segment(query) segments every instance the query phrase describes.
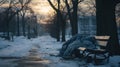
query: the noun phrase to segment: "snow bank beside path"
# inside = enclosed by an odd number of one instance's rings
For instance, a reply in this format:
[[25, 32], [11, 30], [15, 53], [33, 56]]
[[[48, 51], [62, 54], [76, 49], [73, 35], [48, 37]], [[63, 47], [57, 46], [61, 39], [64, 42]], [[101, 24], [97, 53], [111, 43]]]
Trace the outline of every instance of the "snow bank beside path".
[[39, 49], [40, 54], [41, 52], [44, 53], [49, 53], [47, 54], [57, 52], [57, 53], [59, 52], [55, 50], [58, 49], [60, 49], [62, 45], [60, 42], [56, 42], [56, 39], [53, 38], [48, 35], [44, 36], [43, 36], [35, 38], [30, 39], [30, 40], [22, 36], [18, 37], [15, 37], [15, 38], [13, 42], [5, 40], [1, 38], [0, 39], [0, 49], [1, 47], [0, 52], [0, 56], [8, 56], [6, 57], [11, 56], [18, 57], [22, 57], [27, 55], [30, 49], [36, 46], [37, 46], [41, 47]]

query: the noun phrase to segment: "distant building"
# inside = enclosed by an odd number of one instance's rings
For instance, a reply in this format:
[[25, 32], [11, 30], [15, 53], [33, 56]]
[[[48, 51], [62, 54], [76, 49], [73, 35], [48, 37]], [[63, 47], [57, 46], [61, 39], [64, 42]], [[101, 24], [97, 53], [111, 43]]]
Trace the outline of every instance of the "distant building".
[[96, 17], [94, 16], [79, 16], [78, 21], [78, 33], [82, 35], [96, 35]]
[[[88, 35], [92, 36], [96, 35], [96, 17], [94, 16], [79, 16], [78, 19], [78, 33], [82, 35]], [[72, 35], [71, 32], [71, 28], [69, 20], [68, 19], [67, 23], [68, 21], [66, 29], [66, 34], [68, 35]]]

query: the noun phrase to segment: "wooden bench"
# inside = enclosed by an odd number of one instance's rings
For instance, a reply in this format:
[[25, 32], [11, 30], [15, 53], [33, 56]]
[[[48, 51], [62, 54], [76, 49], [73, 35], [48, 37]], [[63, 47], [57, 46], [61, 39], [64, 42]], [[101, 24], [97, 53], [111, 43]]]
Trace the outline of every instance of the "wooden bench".
[[[111, 36], [95, 36], [95, 38], [97, 42], [98, 46], [97, 44], [95, 49], [92, 49], [84, 47], [79, 47], [78, 50], [82, 51], [81, 55], [82, 53], [85, 57], [86, 58], [87, 58], [92, 55], [94, 63], [97, 64], [98, 64], [98, 59], [103, 60], [107, 60], [105, 61], [109, 62], [109, 53], [106, 49], [107, 44], [110, 37]], [[98, 56], [101, 57], [103, 58], [98, 58]]]

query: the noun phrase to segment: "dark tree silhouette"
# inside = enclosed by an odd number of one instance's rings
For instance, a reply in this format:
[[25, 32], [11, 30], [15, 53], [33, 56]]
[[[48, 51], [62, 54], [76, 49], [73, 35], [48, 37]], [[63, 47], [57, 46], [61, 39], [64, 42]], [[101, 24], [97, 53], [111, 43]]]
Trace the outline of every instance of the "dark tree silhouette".
[[[84, 0], [70, 0], [71, 1], [72, 3], [72, 7], [69, 6], [71, 5], [67, 2], [70, 1], [68, 0], [65, 0], [65, 2], [67, 9], [68, 15], [69, 17], [72, 30], [71, 33], [72, 31], [72, 35], [78, 34], [78, 13], [77, 15], [78, 9], [78, 4]], [[72, 11], [71, 12], [71, 10], [72, 10]]]
[[[11, 30], [10, 32], [10, 23], [13, 18], [18, 14], [19, 14], [19, 12], [25, 8], [31, 1], [32, 0], [6, 0], [7, 4], [8, 2], [8, 7], [5, 8], [7, 9], [3, 12], [5, 12], [5, 16], [4, 20], [6, 24], [6, 30], [7, 38], [6, 39], [10, 40], [10, 36], [11, 38], [10, 34]], [[19, 3], [19, 7], [18, 5]]]
[[120, 0], [108, 0], [110, 1], [106, 0], [96, 0], [96, 12], [97, 18], [96, 16], [97, 22], [97, 35], [107, 35], [111, 36], [109, 41], [108, 44], [108, 50], [109, 50], [111, 55], [116, 54], [120, 53], [119, 52], [119, 44], [117, 31], [117, 27], [115, 17], [115, 11], [116, 3], [117, 5], [120, 1]]
[[20, 20], [19, 13], [17, 13], [17, 36], [20, 36]]
[[57, 20], [56, 27], [57, 25], [56, 30], [58, 32], [55, 32], [56, 34], [57, 41], [60, 41], [60, 31], [62, 34], [62, 41], [65, 41], [65, 24], [66, 26], [65, 19], [63, 17], [62, 11], [60, 9], [60, 2], [61, 4], [60, 0], [57, 0], [57, 8], [55, 7], [51, 1], [52, 0], [48, 0], [49, 3], [52, 8], [56, 11], [57, 15]]

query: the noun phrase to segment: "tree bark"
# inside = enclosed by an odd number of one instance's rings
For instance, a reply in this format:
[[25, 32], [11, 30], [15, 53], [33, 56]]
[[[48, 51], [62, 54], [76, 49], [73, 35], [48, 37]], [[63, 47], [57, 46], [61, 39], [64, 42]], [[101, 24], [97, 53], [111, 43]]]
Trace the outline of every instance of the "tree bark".
[[73, 28], [72, 26], [73, 30], [72, 35], [74, 35], [78, 34], [78, 16], [77, 12], [78, 8], [78, 0], [72, 0], [73, 6], [73, 14], [72, 12], [73, 19], [72, 17], [73, 21], [72, 24], [73, 22]]
[[57, 41], [60, 41], [60, 30], [61, 26], [60, 25], [60, 13], [61, 15], [60, 10], [60, 0], [58, 0], [58, 4], [57, 15]]
[[57, 20], [56, 27], [57, 25], [56, 30], [58, 32], [55, 32], [57, 36], [56, 35], [57, 41], [60, 41], [61, 37], [60, 39], [60, 33], [62, 33], [62, 41], [65, 41], [65, 28], [66, 24], [64, 19], [63, 16], [62, 11], [60, 9], [60, 0], [57, 0], [58, 6], [56, 9], [55, 7], [50, 0], [48, 0], [49, 3], [52, 8], [56, 11], [57, 15]]
[[17, 14], [17, 36], [20, 36], [20, 26], [19, 23], [20, 25], [19, 20], [19, 14]]
[[23, 11], [22, 20], [22, 24], [23, 36], [26, 36], [25, 31], [26, 33], [25, 28], [25, 13]]
[[110, 1], [104, 0], [96, 0], [96, 11], [97, 9], [96, 13], [97, 25], [97, 35], [109, 35], [110, 37], [110, 39], [108, 43], [108, 49], [111, 55], [116, 54], [118, 54], [119, 50], [118, 52], [119, 48], [119, 44], [117, 31], [117, 27], [115, 19], [115, 7], [116, 5], [114, 0], [108, 0]]
[[28, 34], [27, 35], [29, 40], [31, 38], [30, 33], [30, 27], [29, 24], [27, 30], [28, 28]]
[[66, 29], [66, 25], [65, 18], [62, 16], [65, 16], [61, 14], [61, 24], [62, 36], [62, 42], [66, 41], [65, 35]]
[[67, 10], [69, 17], [72, 31], [70, 32], [72, 32], [72, 36], [76, 35], [77, 33], [78, 35], [78, 18], [77, 14], [78, 6], [79, 1], [77, 0], [72, 0], [73, 9], [72, 7], [73, 11], [72, 13], [71, 10], [69, 3], [68, 5], [68, 0], [65, 0], [65, 5], [66, 3]]
[[57, 15], [57, 20], [56, 27], [57, 25], [56, 31], [56, 35], [57, 41], [60, 41], [60, 13], [61, 15], [60, 10], [60, 0], [57, 0], [58, 6], [57, 4], [58, 8], [55, 7], [51, 1], [52, 0], [48, 0], [49, 3], [52, 8], [56, 11]]

